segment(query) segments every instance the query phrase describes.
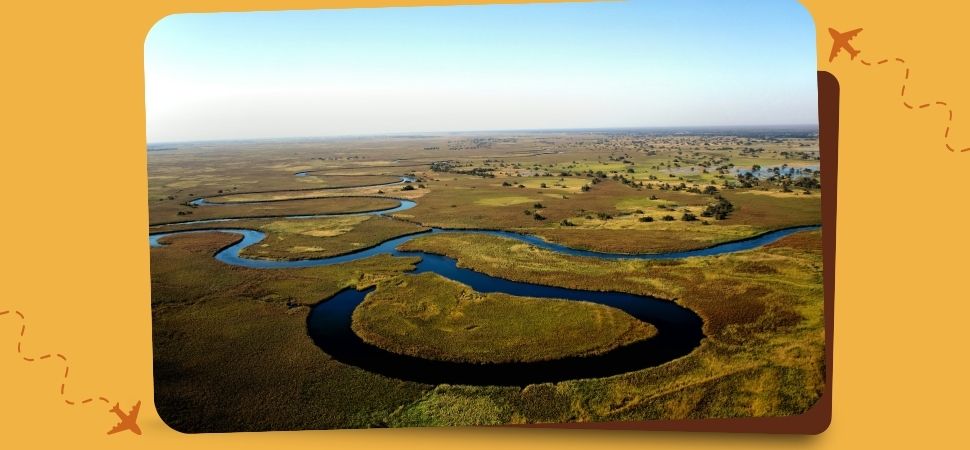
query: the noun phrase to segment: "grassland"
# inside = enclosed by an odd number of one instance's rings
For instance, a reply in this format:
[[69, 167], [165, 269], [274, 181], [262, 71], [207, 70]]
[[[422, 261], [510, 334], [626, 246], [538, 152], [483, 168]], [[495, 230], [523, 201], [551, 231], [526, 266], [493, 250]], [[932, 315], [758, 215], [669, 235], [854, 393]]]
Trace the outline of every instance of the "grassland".
[[344, 214], [389, 209], [398, 205], [399, 201], [392, 199], [365, 197], [342, 197], [340, 198], [324, 198], [285, 202], [272, 202], [248, 204], [234, 204], [196, 207], [172, 204], [153, 210], [152, 223], [156, 225], [161, 224], [213, 219], [243, 217], [247, 218], [268, 217], [275, 217], [287, 215], [314, 214]]
[[173, 237], [167, 247], [152, 250], [152, 291], [155, 403], [161, 417], [173, 428], [184, 432], [356, 427], [379, 426], [402, 405], [419, 399], [430, 387], [387, 379], [334, 361], [314, 346], [306, 332], [307, 307], [347, 287], [363, 287], [411, 268], [411, 261], [380, 256], [352, 264], [291, 271], [265, 271], [226, 267], [210, 257], [214, 251], [238, 238], [220, 232]]
[[[823, 369], [824, 345], [822, 308], [820, 232], [807, 232], [793, 235], [762, 249], [721, 256], [669, 261], [600, 261], [565, 256], [495, 238], [465, 235], [436, 235], [413, 240], [405, 247], [457, 256], [460, 265], [495, 276], [574, 288], [617, 290], [671, 299], [697, 312], [704, 320], [706, 339], [697, 351], [670, 363], [616, 377], [540, 385], [550, 402], [535, 408], [544, 411], [546, 420], [622, 420], [626, 419], [779, 416], [798, 414], [816, 402], [824, 385]], [[456, 390], [478, 398], [488, 397], [512, 418], [524, 413], [515, 406], [526, 393], [483, 394], [471, 388], [438, 387], [433, 395], [455, 395]], [[442, 419], [430, 414], [422, 419], [434, 422]]]
[[[430, 226], [464, 229], [478, 228], [511, 230], [540, 236], [548, 240], [576, 248], [618, 253], [648, 253], [694, 249], [751, 236], [775, 229], [820, 223], [820, 196], [779, 197], [723, 191], [722, 195], [735, 204], [735, 211], [726, 220], [699, 220], [687, 222], [680, 220], [686, 211], [699, 217], [706, 206], [714, 201], [711, 195], [652, 189], [638, 190], [611, 180], [598, 183], [586, 192], [550, 195], [550, 189], [503, 187], [500, 179], [478, 179], [467, 177], [431, 180], [427, 182], [431, 192], [422, 197], [417, 207], [395, 216]], [[675, 217], [673, 221], [661, 220], [666, 214]], [[544, 219], [536, 220], [534, 213], [539, 213]], [[640, 221], [646, 217], [653, 218], [651, 222]], [[571, 183], [578, 186], [583, 180], [576, 180]]]
[[[673, 299], [698, 312], [705, 320], [705, 333], [712, 335], [733, 327], [750, 325], [769, 309], [793, 320], [803, 316], [786, 301], [770, 305], [766, 303], [775, 293], [778, 299], [788, 299], [795, 292], [785, 293], [798, 288], [810, 288], [800, 294], [815, 296], [820, 295], [820, 285], [816, 286], [821, 273], [819, 232], [806, 232], [814, 238], [790, 237], [766, 251], [759, 250], [732, 255], [688, 258], [677, 260], [632, 260], [614, 261], [564, 255], [505, 238], [470, 234], [448, 234], [419, 237], [402, 245], [400, 249], [441, 254], [457, 259], [459, 266], [502, 278], [570, 288], [613, 290]], [[785, 253], [785, 244], [791, 241], [797, 242], [803, 253]], [[713, 292], [704, 291], [710, 286]], [[778, 324], [788, 324], [787, 319]]]
[[585, 356], [602, 353], [622, 345], [651, 337], [656, 333], [656, 327], [639, 321], [617, 309], [585, 302], [545, 300], [499, 294], [480, 294], [461, 284], [432, 273], [424, 273], [419, 275], [392, 279], [379, 283], [376, 291], [368, 296], [353, 313], [353, 331], [367, 342], [393, 352], [430, 359], [480, 363], [523, 362], [556, 359], [568, 356]]
[[[280, 260], [295, 260], [321, 258], [349, 253], [374, 246], [394, 237], [422, 232], [429, 229], [412, 223], [373, 215], [348, 215], [334, 217], [299, 219], [257, 219], [239, 220], [230, 222], [232, 227], [256, 230], [264, 233], [268, 236], [259, 244], [246, 248], [241, 252], [242, 256], [249, 258]], [[226, 225], [224, 223], [193, 224], [160, 226], [153, 230], [158, 232], [211, 229]]]
[[[818, 399], [825, 384], [820, 232], [801, 232], [759, 249], [719, 256], [662, 261], [612, 261], [566, 256], [496, 237], [450, 234], [417, 237], [405, 248], [447, 255], [478, 272], [513, 280], [579, 289], [621, 291], [667, 299], [692, 309], [704, 319], [705, 340], [695, 352], [666, 364], [611, 377], [516, 387], [427, 385], [391, 379], [334, 361], [306, 336], [308, 307], [347, 287], [379, 286], [356, 313], [355, 330], [378, 345], [399, 352], [456, 360], [532, 360], [603, 350], [621, 341], [648, 336], [650, 329], [624, 333], [627, 319], [599, 311], [599, 320], [583, 321], [585, 306], [571, 302], [556, 321], [541, 322], [511, 305], [558, 309], [552, 300], [539, 304], [474, 293], [430, 275], [410, 275], [415, 259], [378, 256], [352, 263], [310, 269], [254, 270], [220, 264], [211, 255], [238, 237], [216, 232], [168, 237], [169, 246], [151, 250], [153, 332], [155, 349], [156, 404], [162, 417], [181, 431], [244, 431], [293, 429], [779, 416], [801, 414]], [[499, 229], [529, 233], [573, 247], [616, 252], [652, 252], [698, 248], [783, 227], [820, 223], [820, 190], [812, 184], [795, 185], [795, 178], [746, 179], [738, 174], [754, 166], [817, 167], [817, 141], [811, 137], [703, 136], [565, 132], [561, 133], [385, 137], [282, 143], [191, 144], [168, 152], [149, 152], [149, 223], [257, 215], [340, 213], [389, 208], [399, 203], [390, 197], [416, 199], [418, 207], [386, 217], [350, 216], [294, 220], [262, 218], [211, 224], [159, 226], [151, 232], [229, 226], [263, 230], [268, 239], [246, 250], [244, 256], [275, 259], [319, 258], [351, 251], [432, 226]], [[391, 180], [406, 174], [417, 179], [409, 191], [400, 186], [331, 188]], [[199, 196], [224, 201], [279, 200], [264, 203], [193, 207], [186, 204]], [[721, 219], [701, 215], [719, 197], [731, 202], [734, 210]], [[550, 339], [562, 326], [566, 339]], [[304, 177], [292, 176], [298, 171], [318, 171]], [[688, 213], [699, 220], [681, 220]]]
[[[823, 383], [823, 342], [821, 289], [818, 285], [820, 257], [818, 233], [799, 233], [766, 248], [727, 256], [689, 259], [681, 262], [618, 263], [614, 270], [527, 248], [511, 250], [501, 258], [536, 265], [502, 273], [502, 264], [486, 264], [475, 256], [490, 246], [470, 245], [477, 240], [453, 235], [422, 238], [414, 246], [460, 255], [462, 263], [487, 273], [534, 278], [551, 284], [611, 288], [665, 296], [692, 308], [704, 317], [708, 337], [694, 353], [664, 365], [613, 377], [528, 386], [524, 389], [499, 387], [431, 386], [393, 380], [332, 361], [315, 347], [305, 333], [306, 306], [349, 286], [364, 286], [396, 280], [410, 265], [408, 261], [384, 257], [328, 268], [287, 271], [260, 271], [226, 267], [211, 259], [212, 252], [235, 238], [214, 233], [173, 237], [169, 247], [153, 249], [153, 329], [155, 344], [157, 403], [162, 416], [180, 431], [210, 431], [424, 425], [455, 425], [670, 418], [780, 416], [800, 413], [817, 400]], [[543, 277], [541, 267], [556, 267]]]

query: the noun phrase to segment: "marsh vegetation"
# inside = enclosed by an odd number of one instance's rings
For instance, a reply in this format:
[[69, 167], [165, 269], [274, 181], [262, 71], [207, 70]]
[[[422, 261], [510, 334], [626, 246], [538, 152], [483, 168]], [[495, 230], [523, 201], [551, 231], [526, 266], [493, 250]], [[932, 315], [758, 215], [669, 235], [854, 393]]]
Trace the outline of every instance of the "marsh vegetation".
[[[411, 274], [417, 259], [380, 255], [348, 263], [303, 269], [259, 270], [222, 264], [211, 256], [239, 238], [219, 231], [164, 237], [167, 246], [151, 250], [153, 335], [155, 350], [156, 404], [164, 420], [182, 431], [220, 431], [769, 416], [801, 414], [819, 398], [824, 385], [821, 232], [806, 230], [760, 248], [723, 255], [664, 260], [608, 260], [562, 254], [501, 237], [459, 233], [419, 235], [401, 247], [456, 258], [460, 267], [501, 279], [592, 291], [614, 291], [661, 298], [688, 308], [702, 317], [705, 338], [694, 352], [669, 362], [619, 375], [524, 386], [433, 385], [399, 380], [336, 361], [316, 346], [307, 334], [309, 308], [346, 288], [376, 288], [353, 313], [355, 333], [388, 351], [431, 359], [480, 363], [552, 360], [566, 356], [593, 355], [654, 336], [654, 327], [603, 305], [481, 293], [432, 273]], [[703, 248], [783, 228], [822, 223], [817, 138], [810, 132], [781, 135], [754, 133], [682, 134], [605, 131], [394, 137], [292, 143], [252, 142], [189, 144], [149, 155], [149, 206], [151, 233], [231, 227], [261, 230], [267, 238], [242, 252], [247, 259], [302, 260], [345, 254], [434, 227], [513, 231], [575, 248], [618, 253], [655, 253]], [[393, 209], [404, 198], [418, 202], [414, 208], [383, 214], [344, 214]], [[225, 204], [191, 206], [200, 197]], [[413, 182], [386, 186], [404, 175]]]

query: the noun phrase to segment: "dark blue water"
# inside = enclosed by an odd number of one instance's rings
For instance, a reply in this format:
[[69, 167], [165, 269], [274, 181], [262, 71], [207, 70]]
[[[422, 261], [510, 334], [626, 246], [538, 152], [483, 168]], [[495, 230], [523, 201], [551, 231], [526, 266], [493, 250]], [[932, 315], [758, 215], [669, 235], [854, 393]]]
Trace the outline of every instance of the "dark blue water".
[[[215, 258], [227, 264], [260, 269], [278, 269], [316, 267], [355, 261], [379, 254], [389, 254], [395, 256], [432, 256], [422, 252], [404, 252], [396, 250], [398, 246], [416, 237], [425, 235], [451, 233], [480, 234], [514, 239], [544, 249], [573, 256], [589, 257], [613, 260], [650, 260], [673, 259], [698, 256], [709, 256], [753, 249], [773, 242], [797, 232], [819, 229], [816, 225], [777, 230], [746, 239], [728, 242], [701, 249], [679, 252], [644, 254], [607, 253], [576, 249], [543, 240], [536, 236], [504, 231], [486, 230], [451, 230], [434, 228], [427, 232], [403, 236], [385, 241], [376, 246], [343, 255], [318, 259], [290, 260], [284, 261], [246, 258], [239, 255], [242, 250], [263, 240], [266, 236], [262, 232], [245, 229], [228, 228], [160, 233], [151, 234], [148, 241], [152, 247], [160, 247], [159, 239], [169, 236], [181, 234], [218, 231], [242, 235], [243, 239], [216, 254]], [[401, 206], [382, 213], [400, 210]], [[297, 216], [301, 217], [321, 217], [319, 216]]]
[[595, 293], [506, 281], [496, 283], [494, 278], [459, 268], [445, 258], [436, 261], [434, 257], [422, 261], [417, 272], [443, 270], [444, 276], [463, 282], [480, 292], [502, 292], [523, 296], [535, 296], [588, 301], [621, 309], [637, 319], [653, 324], [659, 332], [654, 337], [623, 346], [600, 355], [562, 358], [548, 361], [488, 364], [462, 363], [424, 359], [390, 352], [366, 343], [351, 330], [352, 311], [374, 288], [361, 291], [346, 289], [312, 309], [307, 321], [310, 336], [319, 347], [338, 361], [393, 378], [429, 384], [506, 385], [522, 386], [536, 383], [611, 376], [657, 365], [688, 354], [698, 345], [704, 336], [701, 330], [703, 322], [695, 313], [672, 302], [621, 293]]

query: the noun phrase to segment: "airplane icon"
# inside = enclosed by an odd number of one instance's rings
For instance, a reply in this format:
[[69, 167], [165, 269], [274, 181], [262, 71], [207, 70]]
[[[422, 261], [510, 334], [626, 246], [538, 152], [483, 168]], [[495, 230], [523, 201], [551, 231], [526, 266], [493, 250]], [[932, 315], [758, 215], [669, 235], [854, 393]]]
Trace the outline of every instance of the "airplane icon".
[[856, 29], [845, 33], [841, 33], [832, 28], [829, 28], [829, 32], [833, 39], [833, 44], [829, 61], [832, 62], [838, 54], [840, 50], [844, 48], [850, 55], [850, 59], [853, 59], [861, 52], [854, 49], [848, 42], [862, 31], [862, 28]]
[[126, 430], [130, 430], [137, 435], [141, 435], [141, 431], [136, 422], [140, 407], [140, 400], [130, 410], [127, 415], [123, 413], [118, 403], [109, 411], [114, 413], [121, 419], [107, 434], [112, 434]]

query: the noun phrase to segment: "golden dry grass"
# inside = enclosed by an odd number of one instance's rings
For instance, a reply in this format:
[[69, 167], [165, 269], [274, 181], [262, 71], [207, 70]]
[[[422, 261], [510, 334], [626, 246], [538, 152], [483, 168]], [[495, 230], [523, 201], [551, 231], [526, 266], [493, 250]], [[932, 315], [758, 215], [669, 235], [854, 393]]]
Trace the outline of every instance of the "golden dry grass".
[[398, 353], [430, 359], [482, 363], [537, 361], [599, 354], [623, 345], [651, 337], [656, 333], [656, 328], [640, 321], [617, 309], [585, 302], [517, 297], [499, 293], [485, 294], [476, 293], [466, 286], [432, 273], [424, 273], [419, 275], [399, 277], [382, 282], [353, 313], [353, 330], [364, 340], [377, 346]]

